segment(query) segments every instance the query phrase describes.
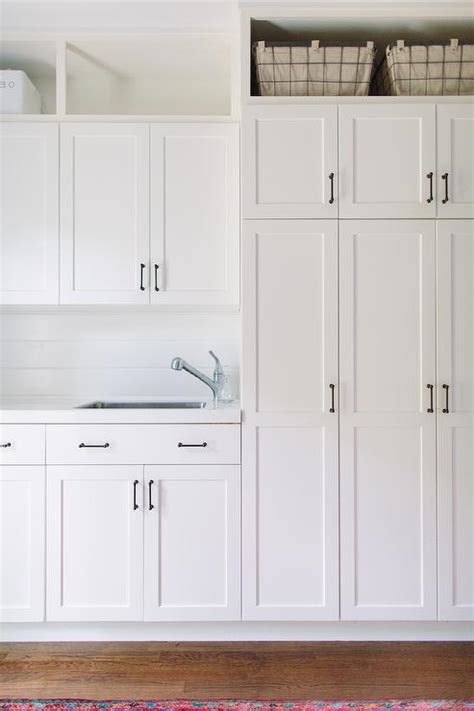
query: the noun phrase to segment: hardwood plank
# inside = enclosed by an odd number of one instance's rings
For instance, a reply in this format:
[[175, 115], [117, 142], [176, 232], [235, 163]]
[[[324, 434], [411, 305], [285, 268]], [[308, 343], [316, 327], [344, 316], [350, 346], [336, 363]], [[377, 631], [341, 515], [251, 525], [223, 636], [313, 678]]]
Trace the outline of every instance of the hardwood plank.
[[174, 643], [28, 643], [0, 645], [0, 698], [49, 697], [107, 699], [162, 699], [166, 698], [213, 699], [221, 698], [236, 699], [383, 699], [474, 698], [474, 643], [215, 643]]

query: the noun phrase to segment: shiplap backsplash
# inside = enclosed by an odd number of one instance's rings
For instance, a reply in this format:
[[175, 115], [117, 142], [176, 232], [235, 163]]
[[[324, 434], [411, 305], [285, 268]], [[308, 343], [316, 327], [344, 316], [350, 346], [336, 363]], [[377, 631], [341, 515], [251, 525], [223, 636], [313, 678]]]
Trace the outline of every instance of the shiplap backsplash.
[[0, 392], [3, 398], [66, 398], [70, 397], [88, 399], [128, 396], [185, 397], [207, 397], [211, 394], [208, 388], [186, 373], [171, 371], [170, 366], [172, 358], [178, 354], [209, 375], [213, 373], [213, 362], [207, 352], [211, 347], [221, 359], [232, 380], [234, 394], [238, 396], [240, 351], [240, 317], [238, 313], [171, 313], [65, 312], [58, 309], [41, 313], [15, 312], [0, 314]]

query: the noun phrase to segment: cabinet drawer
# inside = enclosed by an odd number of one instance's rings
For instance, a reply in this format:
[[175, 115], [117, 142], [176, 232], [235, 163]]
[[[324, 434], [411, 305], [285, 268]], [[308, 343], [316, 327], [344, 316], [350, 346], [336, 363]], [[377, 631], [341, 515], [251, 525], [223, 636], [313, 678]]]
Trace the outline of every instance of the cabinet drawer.
[[45, 464], [45, 429], [43, 425], [14, 425], [2, 424], [0, 427], [0, 464], [19, 465]]
[[240, 425], [115, 425], [52, 425], [47, 427], [47, 463], [52, 464], [236, 464], [240, 463]]

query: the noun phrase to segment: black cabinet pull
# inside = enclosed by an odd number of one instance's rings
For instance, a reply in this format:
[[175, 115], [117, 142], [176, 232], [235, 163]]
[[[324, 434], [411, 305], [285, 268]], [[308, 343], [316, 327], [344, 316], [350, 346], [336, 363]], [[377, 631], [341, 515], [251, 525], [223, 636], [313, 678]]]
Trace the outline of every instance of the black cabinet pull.
[[137, 501], [137, 487], [139, 483], [139, 481], [138, 480], [134, 480], [133, 485], [133, 510], [137, 510], [139, 507]]
[[331, 390], [331, 406], [329, 410], [330, 413], [334, 413], [335, 411], [335, 384], [330, 384], [329, 386]]
[[154, 288], [157, 293], [158, 291], [159, 293], [160, 289], [158, 285], [158, 277], [159, 265], [155, 263], [154, 266], [154, 276], [155, 284]]
[[178, 448], [187, 447], [187, 448], [191, 447], [195, 447], [204, 448], [208, 446], [206, 441], [200, 444], [187, 444], [180, 442], [178, 442]]
[[433, 413], [434, 411], [434, 386], [431, 384], [427, 384], [427, 388], [430, 392], [430, 405], [427, 409], [428, 414], [429, 413]]
[[11, 442], [7, 442], [0, 445], [3, 448], [8, 448], [12, 446]]
[[433, 202], [433, 174], [434, 176], [433, 172], [431, 172], [427, 174], [427, 177], [430, 183], [430, 194], [428, 200], [427, 198], [427, 203], [429, 203]]
[[109, 448], [110, 444], [107, 442], [103, 444], [89, 444], [81, 443], [77, 446], [80, 448]]
[[442, 201], [443, 204], [445, 204], [449, 201], [449, 197], [448, 178], [448, 173], [443, 173], [442, 178], [445, 182], [445, 197]]
[[152, 502], [152, 486], [154, 483], [154, 481], [153, 480], [149, 480], [148, 485], [149, 502], [149, 506], [148, 507], [150, 511], [154, 509], [155, 508]]
[[335, 200], [334, 199], [334, 179], [335, 175], [332, 171], [329, 175], [330, 184], [330, 188], [331, 190], [330, 195], [329, 204], [333, 204]]
[[449, 385], [445, 384], [441, 385], [445, 391], [445, 406], [442, 410], [443, 414], [447, 414], [450, 412], [449, 407]]
[[140, 266], [140, 290], [143, 291], [145, 290], [144, 281], [144, 273], [146, 265], [143, 263], [141, 263]]

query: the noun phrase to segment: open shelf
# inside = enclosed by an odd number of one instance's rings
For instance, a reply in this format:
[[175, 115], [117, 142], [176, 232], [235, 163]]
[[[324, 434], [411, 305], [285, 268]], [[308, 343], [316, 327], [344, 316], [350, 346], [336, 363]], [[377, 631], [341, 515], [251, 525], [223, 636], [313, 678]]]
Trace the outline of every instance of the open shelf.
[[[251, 79], [253, 70], [252, 45], [255, 41], [277, 42], [322, 40], [326, 42], [345, 43], [364, 43], [373, 41], [377, 49], [375, 60], [375, 68], [379, 65], [388, 44], [401, 39], [408, 41], [415, 40], [425, 41], [458, 39], [473, 41], [474, 35], [474, 14], [460, 16], [454, 11], [450, 17], [447, 10], [431, 17], [423, 16], [391, 16], [386, 14], [376, 17], [359, 12], [352, 17], [346, 7], [345, 16], [325, 16], [315, 12], [305, 11], [290, 17], [282, 15], [280, 11], [272, 13], [270, 8], [266, 17], [250, 11], [244, 16], [242, 44], [242, 97], [251, 103], [296, 103], [325, 101], [329, 100], [333, 102], [346, 101], [418, 101], [422, 98], [429, 100], [434, 97], [395, 97], [391, 96], [351, 97], [307, 97], [303, 96], [283, 97], [263, 97], [259, 96]], [[472, 97], [450, 97], [436, 96], [436, 101], [453, 100], [472, 100]]]
[[26, 73], [41, 95], [42, 109], [42, 114], [52, 115], [56, 113], [56, 43], [52, 41], [33, 41], [20, 39], [18, 40], [2, 40], [0, 44], [0, 69], [7, 69], [22, 70]]
[[232, 45], [229, 37], [225, 35], [162, 35], [158, 37], [120, 38], [69, 42], [66, 47], [66, 113], [77, 115], [153, 115], [194, 116], [230, 115], [232, 106], [231, 86], [232, 72]]

